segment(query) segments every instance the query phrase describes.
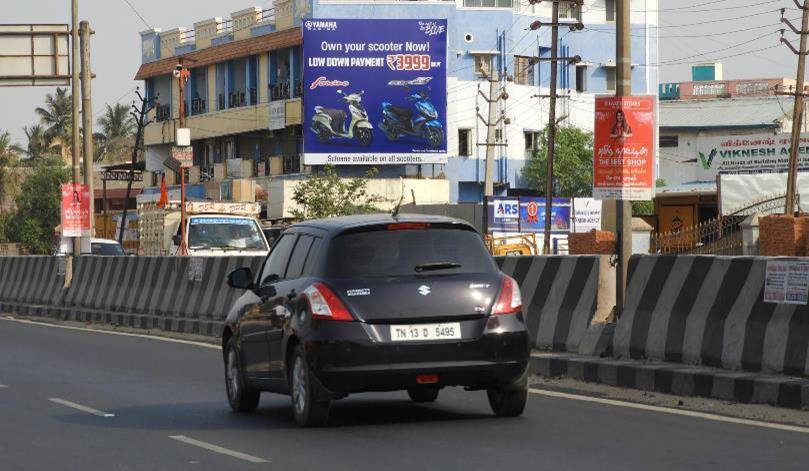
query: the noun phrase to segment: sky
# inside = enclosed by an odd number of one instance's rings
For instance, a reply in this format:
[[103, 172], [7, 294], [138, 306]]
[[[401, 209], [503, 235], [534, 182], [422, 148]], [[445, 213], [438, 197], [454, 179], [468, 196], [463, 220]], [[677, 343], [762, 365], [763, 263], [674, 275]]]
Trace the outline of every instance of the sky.
[[[689, 81], [691, 63], [718, 60], [724, 63], [724, 79], [794, 76], [796, 71], [796, 56], [783, 45], [779, 44], [780, 8], [787, 8], [787, 15], [799, 27], [799, 12], [791, 0], [659, 0], [660, 27], [660, 78], [662, 82]], [[148, 25], [166, 30], [176, 26], [192, 27], [193, 22], [216, 16], [228, 17], [229, 13], [254, 5], [270, 7], [271, 0], [233, 0], [226, 2], [219, 0], [80, 0], [80, 18], [88, 20], [96, 34], [92, 41], [93, 72], [98, 76], [93, 82], [94, 117], [98, 118], [103, 112], [105, 103], [132, 103], [135, 87], [143, 84], [132, 79], [140, 64], [140, 42], [138, 33], [146, 29]], [[0, 114], [0, 130], [9, 130], [15, 143], [25, 144], [23, 126], [38, 122], [33, 108], [42, 104], [45, 94], [54, 92], [52, 87], [0, 88], [0, 101], [3, 105]], [[70, 23], [70, 0], [3, 0], [5, 4], [2, 23]], [[786, 36], [797, 46], [797, 37], [788, 31]], [[127, 1], [139, 12], [143, 20], [132, 10]], [[643, 1], [632, 1], [634, 8]]]

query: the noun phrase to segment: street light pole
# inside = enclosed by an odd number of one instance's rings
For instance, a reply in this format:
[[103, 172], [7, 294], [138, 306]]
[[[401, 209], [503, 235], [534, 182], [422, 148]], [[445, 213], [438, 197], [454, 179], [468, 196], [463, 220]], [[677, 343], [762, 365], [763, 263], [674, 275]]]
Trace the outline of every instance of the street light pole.
[[93, 134], [92, 89], [92, 76], [90, 46], [90, 37], [92, 33], [88, 22], [83, 20], [80, 24], [81, 42], [81, 76], [82, 114], [84, 169], [84, 183], [88, 186], [91, 199], [89, 211], [91, 237], [94, 233], [95, 223], [95, 202], [93, 156]]

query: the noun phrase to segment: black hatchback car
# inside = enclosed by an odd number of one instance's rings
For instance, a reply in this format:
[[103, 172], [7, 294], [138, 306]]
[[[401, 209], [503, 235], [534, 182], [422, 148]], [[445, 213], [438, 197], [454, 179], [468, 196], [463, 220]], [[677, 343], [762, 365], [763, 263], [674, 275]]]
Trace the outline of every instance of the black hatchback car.
[[241, 413], [255, 410], [262, 390], [291, 395], [295, 420], [303, 426], [322, 425], [327, 421], [331, 401], [357, 392], [406, 390], [415, 402], [433, 402], [444, 386], [462, 386], [469, 390], [486, 390], [493, 412], [499, 416], [520, 416], [527, 400], [527, 370], [530, 348], [524, 321], [520, 291], [516, 282], [499, 271], [478, 233], [467, 222], [443, 217], [407, 215], [363, 215], [308, 221], [291, 226], [279, 237], [258, 275], [245, 267], [229, 273], [228, 285], [245, 291], [228, 314], [222, 338], [227, 392], [230, 408]]

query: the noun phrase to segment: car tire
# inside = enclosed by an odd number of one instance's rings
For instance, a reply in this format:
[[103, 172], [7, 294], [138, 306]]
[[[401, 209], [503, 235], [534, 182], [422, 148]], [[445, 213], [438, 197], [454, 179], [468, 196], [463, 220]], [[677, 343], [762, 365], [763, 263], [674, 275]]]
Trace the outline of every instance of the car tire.
[[315, 391], [311, 371], [306, 360], [303, 346], [297, 345], [288, 365], [290, 388], [290, 393], [294, 417], [298, 425], [304, 427], [316, 427], [325, 425], [328, 421], [330, 406], [330, 400], [318, 400], [314, 397]]
[[225, 372], [226, 388], [229, 405], [234, 412], [240, 413], [255, 412], [259, 403], [260, 395], [260, 391], [250, 387], [246, 383], [244, 379], [244, 375], [240, 356], [236, 346], [235, 338], [231, 338], [226, 345], [225, 356]]
[[410, 398], [413, 402], [420, 403], [430, 403], [436, 401], [439, 394], [439, 388], [413, 388], [408, 390], [408, 394]]
[[518, 380], [513, 383], [500, 388], [491, 388], [487, 390], [487, 394], [490, 406], [495, 415], [499, 417], [516, 417], [521, 415], [524, 411], [528, 395], [528, 380], [527, 371]]

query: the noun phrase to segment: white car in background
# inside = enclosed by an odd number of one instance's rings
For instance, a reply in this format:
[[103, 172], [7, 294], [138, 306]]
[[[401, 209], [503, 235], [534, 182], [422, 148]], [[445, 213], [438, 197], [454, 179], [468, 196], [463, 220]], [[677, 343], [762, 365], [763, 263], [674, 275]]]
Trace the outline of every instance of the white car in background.
[[[82, 245], [81, 255], [108, 256], [126, 256], [121, 244], [115, 240], [96, 238], [91, 238], [88, 246], [86, 243]], [[64, 256], [73, 254], [71, 238], [61, 238], [59, 249], [56, 255]]]

